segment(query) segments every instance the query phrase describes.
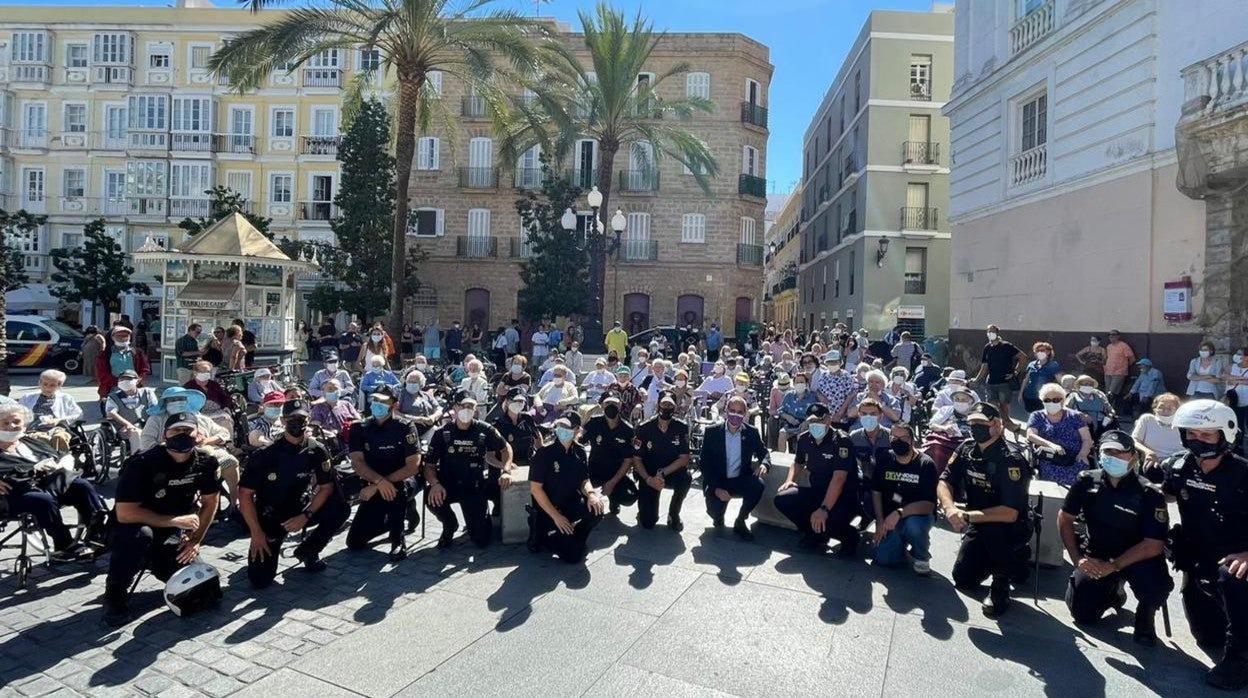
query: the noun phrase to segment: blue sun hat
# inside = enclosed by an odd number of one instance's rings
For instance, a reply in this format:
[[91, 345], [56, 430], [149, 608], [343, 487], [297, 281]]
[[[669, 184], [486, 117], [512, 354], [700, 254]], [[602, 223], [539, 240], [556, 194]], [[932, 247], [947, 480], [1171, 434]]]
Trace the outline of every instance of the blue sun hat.
[[172, 387], [165, 390], [160, 397], [158, 403], [147, 411], [149, 415], [166, 415], [166, 404], [171, 401], [185, 401], [187, 407], [185, 411], [194, 414], [198, 414], [206, 403], [206, 395], [202, 392], [181, 387]]

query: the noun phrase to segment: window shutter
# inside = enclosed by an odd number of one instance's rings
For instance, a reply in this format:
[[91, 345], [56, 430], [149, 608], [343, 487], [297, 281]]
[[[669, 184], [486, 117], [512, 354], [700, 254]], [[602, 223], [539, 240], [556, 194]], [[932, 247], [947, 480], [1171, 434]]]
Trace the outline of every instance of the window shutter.
[[436, 209], [436, 236], [445, 236], [444, 219], [444, 210], [439, 208], [440, 209]]

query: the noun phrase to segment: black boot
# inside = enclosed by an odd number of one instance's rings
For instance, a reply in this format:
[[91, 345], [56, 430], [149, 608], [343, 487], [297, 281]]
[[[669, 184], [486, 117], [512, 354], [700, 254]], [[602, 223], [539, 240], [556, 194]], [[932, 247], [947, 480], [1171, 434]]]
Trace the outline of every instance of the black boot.
[[1133, 635], [1133, 639], [1136, 644], [1147, 647], [1155, 647], [1158, 640], [1155, 629], [1155, 623], [1157, 608], [1141, 605], [1136, 608]]
[[303, 564], [307, 572], [315, 573], [324, 571], [327, 567], [327, 563], [320, 558], [318, 554], [307, 549], [305, 543], [301, 543], [293, 550], [293, 556]]
[[1230, 691], [1238, 691], [1248, 686], [1248, 653], [1238, 650], [1234, 650], [1228, 645], [1225, 655], [1206, 675], [1206, 683], [1215, 688]]
[[1003, 583], [999, 583], [994, 579], [990, 592], [988, 600], [984, 603], [982, 608], [984, 615], [990, 618], [994, 618], [999, 617], [1008, 611], [1010, 600], [1009, 594], [1010, 588], [1008, 581]]
[[125, 625], [131, 620], [132, 616], [128, 606], [128, 598], [129, 594], [127, 586], [122, 584], [106, 584], [103, 600], [104, 615], [103, 620], [104, 624], [110, 627], [117, 628]]

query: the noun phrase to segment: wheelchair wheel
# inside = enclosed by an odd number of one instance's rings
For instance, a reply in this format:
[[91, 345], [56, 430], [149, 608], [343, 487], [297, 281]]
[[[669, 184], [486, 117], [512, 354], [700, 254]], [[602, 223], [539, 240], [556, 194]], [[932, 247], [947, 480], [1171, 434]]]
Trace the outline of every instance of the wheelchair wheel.
[[102, 429], [97, 429], [87, 435], [90, 456], [94, 462], [94, 480], [98, 483], [105, 482], [109, 477], [110, 463], [110, 450], [107, 438]]

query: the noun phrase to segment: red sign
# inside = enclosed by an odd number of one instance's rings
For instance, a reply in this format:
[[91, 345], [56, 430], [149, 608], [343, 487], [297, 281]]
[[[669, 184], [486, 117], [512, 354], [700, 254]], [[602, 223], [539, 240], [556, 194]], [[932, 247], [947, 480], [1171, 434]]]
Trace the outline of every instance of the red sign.
[[1164, 318], [1170, 322], [1184, 322], [1192, 320], [1192, 284], [1190, 278], [1179, 281], [1165, 282], [1164, 286], [1163, 307]]

